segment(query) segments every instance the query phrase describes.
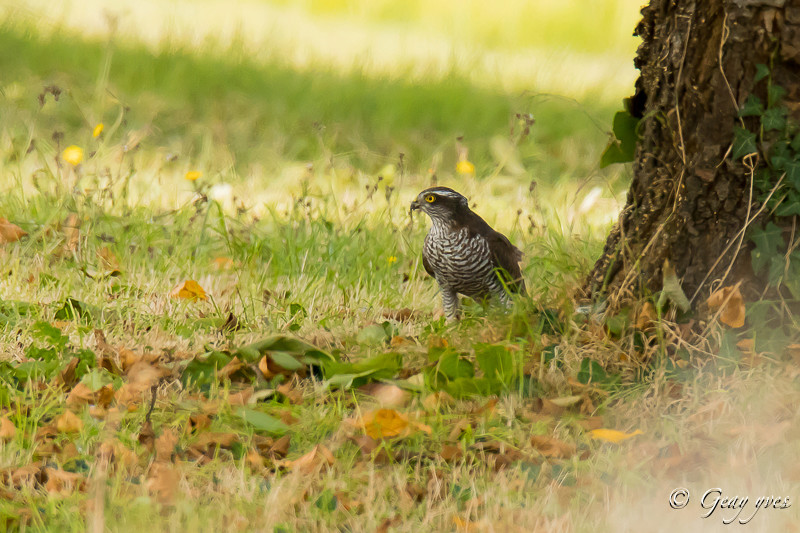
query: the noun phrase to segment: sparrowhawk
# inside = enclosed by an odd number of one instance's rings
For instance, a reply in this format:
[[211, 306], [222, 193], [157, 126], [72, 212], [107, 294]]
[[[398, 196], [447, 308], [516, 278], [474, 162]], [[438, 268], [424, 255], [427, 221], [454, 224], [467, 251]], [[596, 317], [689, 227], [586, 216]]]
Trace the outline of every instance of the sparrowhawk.
[[432, 219], [432, 226], [425, 239], [423, 249], [423, 265], [428, 274], [435, 278], [441, 290], [444, 310], [449, 321], [459, 317], [459, 306], [458, 293], [479, 300], [496, 296], [505, 306], [510, 304], [510, 293], [525, 293], [525, 287], [519, 264], [523, 253], [503, 235], [493, 229], [478, 215], [470, 210], [467, 198], [448, 187], [435, 187], [423, 190], [411, 204], [411, 210], [420, 209]]

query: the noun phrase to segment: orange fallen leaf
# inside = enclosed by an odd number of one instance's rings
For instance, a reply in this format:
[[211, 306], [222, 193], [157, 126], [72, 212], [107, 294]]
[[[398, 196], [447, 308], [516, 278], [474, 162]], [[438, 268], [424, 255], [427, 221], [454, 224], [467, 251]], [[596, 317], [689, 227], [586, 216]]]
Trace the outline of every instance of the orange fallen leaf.
[[18, 226], [8, 221], [7, 219], [0, 217], [0, 244], [3, 244], [17, 241], [24, 236], [28, 234]]
[[207, 298], [205, 291], [196, 281], [190, 279], [182, 282], [175, 286], [170, 293], [169, 296], [173, 298], [177, 298], [193, 300], [206, 300]]
[[618, 443], [643, 433], [643, 431], [638, 429], [630, 433], [626, 433], [621, 431], [611, 429], [601, 428], [592, 430], [589, 432], [592, 438], [613, 443]]
[[399, 436], [407, 432], [409, 425], [408, 417], [404, 414], [398, 412], [392, 409], [378, 409], [378, 410], [365, 413], [361, 418], [360, 422], [366, 434], [375, 439], [379, 439]]
[[0, 420], [0, 442], [9, 442], [15, 437], [16, 433], [16, 428], [12, 421], [6, 416], [3, 416]]
[[83, 421], [79, 418], [70, 410], [66, 410], [63, 414], [58, 416], [55, 420], [55, 426], [58, 432], [63, 433], [72, 433], [79, 432], [83, 427]]
[[743, 326], [745, 322], [745, 305], [738, 285], [731, 287], [724, 287], [714, 292], [708, 299], [706, 303], [711, 311], [716, 311], [721, 310], [719, 318], [722, 323], [733, 328], [738, 328]]

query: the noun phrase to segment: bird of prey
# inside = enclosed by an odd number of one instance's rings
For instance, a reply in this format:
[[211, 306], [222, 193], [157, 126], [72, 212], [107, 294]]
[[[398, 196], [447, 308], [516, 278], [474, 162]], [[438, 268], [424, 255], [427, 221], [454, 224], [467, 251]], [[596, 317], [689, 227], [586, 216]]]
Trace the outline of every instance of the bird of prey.
[[428, 274], [435, 278], [441, 290], [443, 305], [448, 321], [459, 318], [458, 293], [479, 300], [494, 297], [506, 305], [510, 304], [510, 293], [525, 293], [525, 287], [519, 264], [523, 254], [505, 236], [491, 228], [479, 215], [470, 210], [467, 198], [448, 187], [434, 187], [423, 190], [411, 204], [411, 210], [420, 209], [431, 218], [432, 226], [424, 241], [423, 252], [423, 265]]

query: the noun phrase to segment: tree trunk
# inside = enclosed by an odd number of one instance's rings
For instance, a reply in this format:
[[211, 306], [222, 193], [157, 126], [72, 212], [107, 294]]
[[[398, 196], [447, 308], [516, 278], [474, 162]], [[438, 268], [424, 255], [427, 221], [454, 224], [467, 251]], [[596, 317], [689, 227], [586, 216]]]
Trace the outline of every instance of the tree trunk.
[[[633, 165], [634, 176], [625, 207], [586, 283], [589, 295], [616, 298], [661, 290], [665, 261], [674, 267], [686, 295], [696, 304], [705, 300], [712, 287], [754, 277], [750, 263], [750, 242], [741, 230], [758, 211], [764, 196], [755, 185], [759, 169], [766, 168], [765, 155], [769, 156], [770, 134], [764, 135], [760, 116], [738, 117], [750, 94], [767, 103], [768, 86], [764, 79], [765, 65], [769, 70], [769, 82], [787, 89], [782, 101], [788, 111], [787, 124], [800, 118], [800, 0], [652, 0], [642, 11], [643, 19], [635, 30], [643, 40], [634, 62], [640, 73], [632, 103], [632, 114], [641, 118]], [[753, 155], [742, 157], [734, 144], [736, 127], [760, 134], [758, 148]], [[770, 214], [767, 208], [757, 219], [758, 223]]]

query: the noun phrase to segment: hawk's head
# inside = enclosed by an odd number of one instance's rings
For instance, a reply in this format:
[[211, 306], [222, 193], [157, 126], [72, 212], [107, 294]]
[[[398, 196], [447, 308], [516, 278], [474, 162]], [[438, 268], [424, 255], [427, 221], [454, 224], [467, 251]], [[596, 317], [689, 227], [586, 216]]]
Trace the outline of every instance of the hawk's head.
[[421, 192], [416, 199], [411, 204], [411, 210], [419, 209], [423, 211], [435, 220], [448, 221], [452, 221], [458, 213], [469, 211], [468, 200], [464, 196], [449, 188], [445, 187], [432, 187]]

